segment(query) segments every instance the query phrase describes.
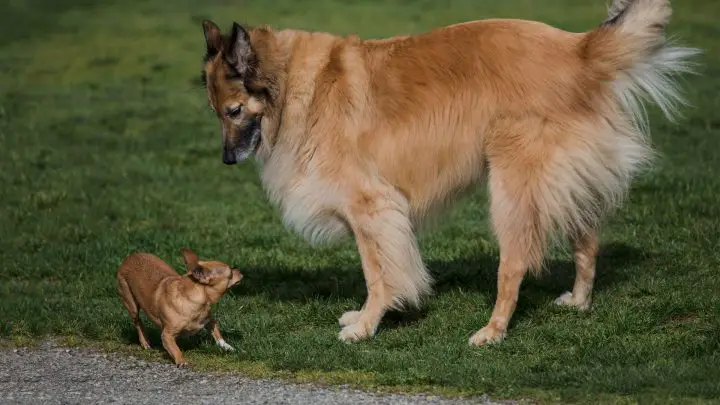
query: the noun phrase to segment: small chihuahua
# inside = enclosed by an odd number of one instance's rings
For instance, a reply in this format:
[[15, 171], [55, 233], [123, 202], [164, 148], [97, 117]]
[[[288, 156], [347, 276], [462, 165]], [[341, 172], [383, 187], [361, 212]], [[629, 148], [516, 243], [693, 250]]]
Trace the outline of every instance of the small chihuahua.
[[237, 284], [243, 277], [240, 271], [218, 261], [200, 261], [197, 255], [188, 248], [182, 248], [182, 252], [187, 269], [186, 275], [181, 276], [168, 264], [156, 256], [148, 253], [134, 253], [127, 257], [117, 271], [117, 291], [132, 318], [138, 333], [140, 344], [146, 349], [151, 348], [140, 321], [139, 310], [144, 311], [148, 318], [160, 328], [163, 345], [178, 366], [188, 366], [186, 361], [176, 342], [176, 337], [181, 334], [194, 333], [204, 328], [210, 331], [217, 345], [225, 350], [234, 351], [233, 347], [226, 343], [221, 334], [217, 322], [211, 315], [211, 306], [216, 303], [229, 288]]

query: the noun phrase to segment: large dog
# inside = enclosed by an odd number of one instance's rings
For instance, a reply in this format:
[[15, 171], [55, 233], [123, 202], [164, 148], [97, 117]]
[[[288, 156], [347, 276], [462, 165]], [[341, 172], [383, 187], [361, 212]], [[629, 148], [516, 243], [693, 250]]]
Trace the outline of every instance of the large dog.
[[490, 19], [453, 25], [417, 35], [371, 40], [313, 32], [234, 25], [226, 36], [211, 21], [203, 21], [206, 49], [204, 76], [209, 102], [222, 125], [225, 164], [234, 164], [256, 155], [263, 185], [272, 201], [281, 208], [284, 222], [312, 242], [327, 241], [351, 231], [359, 250], [368, 293], [362, 310], [346, 312], [340, 319], [340, 340], [355, 341], [372, 336], [387, 309], [418, 304], [431, 287], [431, 279], [419, 253], [414, 230], [430, 212], [450, 201], [461, 190], [483, 179], [489, 186], [491, 220], [500, 248], [496, 303], [489, 322], [468, 340], [478, 346], [503, 340], [516, 305], [519, 287], [528, 269], [541, 269], [550, 237], [563, 234], [571, 243], [577, 266], [573, 290], [560, 296], [556, 302], [583, 310], [590, 306], [601, 217], [622, 201], [631, 181], [652, 155], [642, 100], [647, 95], [670, 119], [683, 102], [674, 75], [689, 71], [696, 49], [670, 46], [663, 33], [672, 13], [668, 0], [615, 0], [604, 23], [587, 33], [570, 33], [538, 22], [508, 19]]

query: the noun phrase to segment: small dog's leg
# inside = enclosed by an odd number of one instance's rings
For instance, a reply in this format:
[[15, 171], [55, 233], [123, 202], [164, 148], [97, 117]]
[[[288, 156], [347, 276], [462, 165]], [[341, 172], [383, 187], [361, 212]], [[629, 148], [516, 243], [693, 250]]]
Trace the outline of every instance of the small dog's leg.
[[353, 230], [360, 255], [368, 293], [365, 303], [361, 311], [348, 311], [338, 321], [343, 327], [338, 336], [340, 340], [347, 342], [357, 341], [373, 336], [382, 318], [387, 310], [403, 302], [418, 306], [421, 296], [429, 291], [430, 277], [422, 262], [409, 218], [409, 208], [406, 200], [394, 190], [385, 190], [379, 189], [369, 193], [362, 193], [351, 206], [348, 220]]
[[138, 334], [139, 341], [142, 347], [149, 350], [151, 347], [146, 337], [141, 323], [138, 306], [132, 293], [127, 283], [124, 278], [118, 276], [117, 283], [117, 292], [120, 297], [130, 316], [133, 320], [134, 325]]
[[555, 300], [555, 304], [574, 307], [582, 311], [588, 310], [590, 306], [596, 267], [596, 259], [599, 249], [599, 237], [598, 232], [594, 231], [587, 233], [583, 236], [571, 240], [573, 247], [576, 271], [576, 275], [573, 290], [572, 292], [566, 292]]
[[139, 314], [138, 314], [136, 318], [134, 320], [134, 324], [138, 333], [139, 339], [141, 346], [145, 349], [149, 349], [152, 347], [151, 346], [144, 332], [144, 331]]
[[212, 317], [206, 326], [206, 329], [211, 333], [217, 345], [221, 348], [228, 351], [235, 351], [235, 349], [225, 341], [220, 331], [218, 322]]
[[172, 332], [166, 329], [164, 329], [161, 334], [162, 342], [165, 349], [170, 354], [173, 359], [175, 364], [180, 367], [189, 366], [183, 355], [181, 351], [177, 345], [176, 340], [177, 333]]

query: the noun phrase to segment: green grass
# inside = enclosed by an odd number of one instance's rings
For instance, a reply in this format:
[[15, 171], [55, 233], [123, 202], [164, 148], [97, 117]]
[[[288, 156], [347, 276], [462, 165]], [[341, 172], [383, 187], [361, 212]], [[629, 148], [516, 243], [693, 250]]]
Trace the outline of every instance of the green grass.
[[[552, 300], [572, 285], [573, 266], [567, 253], [554, 253], [549, 276], [525, 281], [507, 340], [498, 347], [468, 348], [467, 337], [486, 323], [493, 305], [498, 249], [488, 228], [485, 194], [480, 189], [455, 207], [436, 229], [421, 235], [422, 252], [436, 280], [436, 294], [420, 312], [388, 315], [375, 339], [350, 346], [337, 341], [337, 316], [362, 304], [365, 292], [358, 254], [349, 240], [336, 247], [312, 248], [282, 226], [276, 211], [267, 203], [252, 164], [230, 167], [222, 165], [219, 126], [198, 83], [204, 44], [199, 20], [208, 16], [226, 27], [233, 20], [379, 37], [419, 31], [472, 18], [513, 17], [540, 19], [563, 28], [577, 31], [592, 28], [604, 18], [604, 0], [506, 0], [501, 2], [376, 0], [205, 1], [168, 1], [10, 0], [0, 4], [0, 306], [0, 337], [23, 340], [50, 335], [68, 336], [140, 355], [133, 327], [114, 290], [114, 271], [126, 255], [135, 250], [151, 251], [181, 269], [180, 246], [190, 246], [204, 258], [217, 258], [241, 267], [247, 277], [215, 310], [227, 340], [241, 351], [222, 354], [204, 333], [182, 343], [189, 360], [200, 368], [396, 389], [587, 402], [716, 402], [720, 394], [720, 123], [720, 29], [717, 24], [720, 5], [716, 0], [678, 0], [670, 30], [687, 44], [704, 48], [702, 76], [687, 78], [692, 107], [677, 126], [664, 121], [656, 109], [650, 110], [654, 143], [662, 155], [656, 168], [637, 181], [626, 206], [606, 223], [593, 310], [585, 315], [552, 306]], [[168, 362], [161, 349], [141, 355]], [[160, 348], [157, 330], [150, 328], [153, 343]]]

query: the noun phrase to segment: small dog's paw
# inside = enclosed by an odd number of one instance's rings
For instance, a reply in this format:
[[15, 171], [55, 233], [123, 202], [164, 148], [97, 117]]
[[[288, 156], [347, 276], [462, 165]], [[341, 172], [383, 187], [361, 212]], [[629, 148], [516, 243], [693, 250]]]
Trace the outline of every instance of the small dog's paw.
[[491, 344], [500, 343], [506, 336], [506, 331], [501, 331], [493, 327], [485, 326], [477, 332], [469, 339], [468, 343], [472, 346], [481, 346]]
[[361, 312], [359, 311], [348, 311], [343, 314], [339, 319], [339, 323], [341, 327], [352, 325], [358, 322], [359, 318], [360, 318]]
[[348, 343], [357, 342], [371, 336], [367, 329], [363, 323], [358, 322], [347, 326], [342, 329], [339, 333], [338, 338], [342, 341]]
[[176, 363], [176, 367], [179, 368], [190, 368], [190, 365], [185, 361], [180, 362]]
[[556, 305], [573, 307], [581, 311], [587, 311], [590, 306], [590, 301], [591, 300], [587, 299], [583, 302], [577, 302], [574, 298], [573, 294], [570, 292], [566, 292], [557, 298], [554, 302]]
[[223, 349], [227, 351], [235, 351], [235, 349], [230, 345], [222, 339], [217, 342], [217, 344], [218, 346]]

